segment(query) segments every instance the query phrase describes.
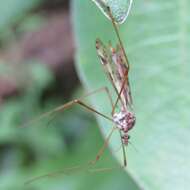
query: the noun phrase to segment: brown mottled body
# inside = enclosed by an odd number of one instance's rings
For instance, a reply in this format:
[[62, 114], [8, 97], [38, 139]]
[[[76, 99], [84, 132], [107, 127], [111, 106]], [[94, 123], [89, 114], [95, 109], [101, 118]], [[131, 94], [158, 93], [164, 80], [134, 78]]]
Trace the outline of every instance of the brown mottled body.
[[113, 120], [117, 127], [121, 132], [121, 137], [125, 145], [128, 145], [129, 135], [128, 136], [128, 131], [132, 129], [135, 124], [135, 120], [136, 120], [132, 105], [132, 99], [130, 87], [128, 77], [128, 70], [129, 72], [128, 63], [127, 64], [126, 61], [125, 57], [121, 48], [118, 44], [115, 50], [111, 45], [111, 43], [107, 48], [98, 38], [96, 41], [96, 47], [98, 55], [105, 70], [116, 92], [119, 97], [120, 107], [119, 112], [115, 112], [115, 106], [112, 111], [112, 116]]

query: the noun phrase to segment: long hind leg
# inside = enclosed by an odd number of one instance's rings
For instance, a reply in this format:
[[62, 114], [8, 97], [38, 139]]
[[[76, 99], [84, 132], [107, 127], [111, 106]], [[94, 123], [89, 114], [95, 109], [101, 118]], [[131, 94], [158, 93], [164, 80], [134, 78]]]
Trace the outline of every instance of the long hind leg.
[[[84, 99], [97, 93], [104, 92], [105, 92], [108, 97], [109, 100], [111, 105], [113, 106], [113, 102], [111, 96], [111, 95], [107, 87], [103, 87], [88, 93], [82, 97], [78, 99], [73, 99], [75, 100], [70, 101], [67, 103], [55, 108], [52, 110], [48, 112], [46, 112], [41, 115], [35, 119], [32, 120], [28, 122], [23, 125], [20, 126], [22, 127], [26, 127], [39, 121], [45, 118], [53, 115], [53, 116], [57, 113], [59, 113], [65, 111], [67, 109], [68, 109], [77, 104], [84, 108], [86, 108], [88, 111], [93, 112], [99, 115], [112, 122], [113, 122], [112, 118], [108, 116], [104, 115], [106, 114], [101, 113], [92, 107], [86, 104], [83, 100]], [[52, 120], [54, 117], [50, 119]]]

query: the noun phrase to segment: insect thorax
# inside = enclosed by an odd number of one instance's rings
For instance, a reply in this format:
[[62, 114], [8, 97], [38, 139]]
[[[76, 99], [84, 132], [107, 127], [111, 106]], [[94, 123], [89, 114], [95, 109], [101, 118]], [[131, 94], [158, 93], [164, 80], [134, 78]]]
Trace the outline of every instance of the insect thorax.
[[128, 135], [128, 131], [132, 129], [133, 128], [135, 124], [136, 118], [133, 112], [127, 111], [120, 111], [119, 113], [115, 113], [113, 116], [113, 119], [117, 127], [121, 132], [122, 136], [121, 135], [123, 143], [127, 146], [129, 141], [130, 136]]
[[113, 119], [118, 128], [125, 133], [126, 133], [133, 128], [135, 124], [136, 118], [133, 112], [127, 111], [120, 111], [119, 113], [115, 113], [113, 116]]

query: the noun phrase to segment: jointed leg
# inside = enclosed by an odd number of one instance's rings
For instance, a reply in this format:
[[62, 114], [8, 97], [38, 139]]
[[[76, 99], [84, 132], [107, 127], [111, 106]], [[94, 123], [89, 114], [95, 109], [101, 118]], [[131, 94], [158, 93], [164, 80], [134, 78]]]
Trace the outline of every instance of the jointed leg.
[[80, 100], [95, 94], [101, 92], [105, 92], [109, 100], [112, 107], [113, 107], [113, 103], [114, 105], [111, 94], [108, 88], [106, 86], [101, 88], [100, 88], [88, 93], [82, 97], [78, 99], [80, 99]]
[[[77, 166], [58, 171], [33, 178], [33, 179], [26, 182], [26, 184], [33, 182], [42, 178], [55, 176], [59, 174], [68, 174], [75, 171], [86, 170], [90, 172], [97, 172], [106, 169], [92, 169], [91, 166], [95, 164], [100, 158], [104, 152], [104, 151], [108, 145], [108, 143], [113, 133], [117, 128], [113, 127], [110, 132], [103, 145], [100, 150], [99, 150], [95, 160], [90, 162], [86, 165]], [[67, 103], [63, 105], [58, 107], [55, 109], [40, 116], [37, 120], [33, 120], [32, 123], [37, 121], [49, 115], [59, 112], [64, 111], [64, 110], [69, 108], [74, 105], [77, 104], [83, 107], [92, 112], [94, 112], [99, 115], [103, 117], [112, 122], [113, 122], [112, 118], [109, 117], [99, 112], [93, 108], [89, 106], [80, 99], [82, 99], [89, 96], [101, 91], [105, 91], [108, 96], [109, 99], [112, 106], [113, 106], [113, 102], [111, 96], [111, 95], [107, 87], [103, 87], [90, 93], [79, 99], [76, 99]]]
[[[112, 118], [109, 117], [104, 114], [103, 114], [99, 112], [93, 108], [87, 105], [81, 100], [83, 99], [101, 91], [106, 93], [112, 106], [113, 106], [113, 102], [111, 96], [111, 95], [107, 87], [102, 87], [102, 88], [95, 90], [89, 93], [78, 99], [73, 100], [52, 110], [43, 114], [37, 118], [27, 123], [22, 126], [23, 127], [30, 125], [41, 120], [42, 119], [47, 117], [48, 116], [55, 114], [59, 112], [61, 112], [71, 107], [76, 104], [81, 105], [81, 106], [86, 108], [88, 110], [92, 112], [94, 112], [99, 115], [113, 122]], [[54, 118], [53, 116], [51, 120]]]
[[111, 19], [115, 32], [119, 42], [121, 48], [127, 64], [128, 69], [128, 71], [130, 67], [126, 52], [125, 51], [124, 46], [121, 39], [118, 28], [116, 24], [115, 20], [112, 14], [110, 7], [107, 7], [109, 15], [109, 16]]
[[[108, 145], [108, 143], [114, 131], [118, 129], [115, 127], [113, 127], [110, 132], [106, 139], [105, 140], [104, 144], [103, 145], [98, 152], [96, 156], [96, 159], [89, 162], [89, 164], [94, 164], [92, 165], [96, 164], [96, 163], [100, 158], [103, 154]], [[122, 136], [121, 131], [119, 131], [121, 140], [121, 145], [123, 153], [123, 157], [124, 167], [128, 166], [127, 165], [127, 161], [126, 156], [125, 146], [122, 140]]]
[[122, 146], [123, 156], [124, 167], [128, 166], [127, 165], [127, 161], [126, 154], [125, 146], [123, 142], [122, 137], [121, 131], [119, 131], [120, 133], [121, 142]]
[[96, 156], [96, 159], [89, 162], [89, 164], [95, 164], [100, 158], [104, 152], [104, 151], [108, 145], [108, 143], [113, 133], [117, 128], [113, 127], [110, 132], [106, 139], [105, 140], [104, 144], [103, 145], [98, 152]]
[[124, 75], [124, 78], [122, 83], [121, 88], [118, 95], [113, 107], [112, 112], [112, 116], [115, 111], [115, 109], [121, 97], [121, 95], [125, 87], [125, 84], [128, 83], [128, 70], [127, 70]]
[[66, 168], [63, 170], [59, 170], [46, 174], [35, 177], [29, 180], [24, 183], [26, 185], [28, 185], [34, 182], [44, 178], [54, 177], [58, 175], [64, 174], [67, 175], [71, 173], [72, 172], [82, 169], [82, 166], [73, 166], [75, 167]]
[[100, 158], [102, 155], [105, 149], [108, 145], [108, 143], [114, 131], [118, 129], [114, 127], [113, 127], [110, 132], [105, 141], [103, 145], [99, 151], [97, 155], [95, 160], [91, 161], [87, 164], [83, 165], [79, 165], [72, 167], [66, 168], [62, 170], [60, 170], [47, 174], [39, 176], [36, 177], [28, 181], [24, 184], [27, 185], [41, 179], [49, 177], [53, 177], [62, 174], [67, 175], [74, 172], [81, 171], [87, 171], [91, 173], [93, 173], [109, 171], [116, 169], [122, 169], [126, 166], [117, 167], [107, 168], [95, 168], [93, 167]]
[[[99, 92], [102, 91], [106, 92], [107, 95], [109, 99], [112, 106], [113, 106], [113, 102], [111, 96], [111, 95], [107, 87], [103, 87], [87, 94], [81, 98], [80, 99], [76, 99], [67, 103], [63, 105], [58, 107], [51, 111], [43, 114], [35, 120], [32, 120], [28, 125], [32, 123], [36, 122], [44, 118], [53, 114], [53, 115], [58, 112], [61, 112], [67, 109], [76, 104], [77, 104], [83, 107], [89, 111], [93, 112], [112, 122], [113, 122], [113, 119], [110, 117], [102, 113], [91, 107], [82, 101], [81, 99], [83, 99], [94, 94]], [[107, 139], [106, 139], [104, 144], [98, 153], [96, 157], [96, 161], [98, 160], [103, 153], [105, 149], [107, 146], [109, 139], [110, 139], [113, 132], [115, 128], [113, 128]]]

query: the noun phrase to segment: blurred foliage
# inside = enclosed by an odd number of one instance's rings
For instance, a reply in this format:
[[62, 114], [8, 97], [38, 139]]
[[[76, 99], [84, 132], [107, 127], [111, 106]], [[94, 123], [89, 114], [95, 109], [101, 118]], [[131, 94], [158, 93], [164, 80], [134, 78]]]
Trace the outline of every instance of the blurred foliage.
[[[158, 0], [149, 1], [148, 0], [135, 1], [126, 23], [120, 27], [120, 32], [131, 63], [130, 80], [137, 118], [137, 123], [135, 128], [131, 133], [131, 142], [137, 147], [138, 153], [129, 145], [127, 150], [128, 164], [127, 170], [143, 189], [165, 190], [172, 189], [187, 189], [190, 185], [190, 176], [188, 170], [190, 166], [189, 158], [190, 152], [188, 148], [184, 148], [190, 143], [190, 129], [189, 105], [190, 99], [188, 94], [189, 88], [189, 76], [190, 66], [188, 62], [190, 58], [188, 53], [190, 48], [189, 37], [188, 11], [190, 5], [187, 1], [177, 0], [169, 2]], [[105, 76], [97, 57], [95, 49], [95, 39], [98, 37], [106, 43], [110, 41], [115, 45], [117, 40], [111, 24], [93, 4], [87, 0], [82, 1], [73, 1], [73, 8], [74, 12], [73, 17], [78, 50], [77, 55], [77, 65], [81, 80], [87, 89], [96, 89], [103, 86], [110, 86], [109, 82]], [[107, 100], [102, 95], [96, 95], [96, 98], [92, 98], [92, 102], [100, 112], [110, 114], [111, 109]], [[103, 119], [98, 117], [99, 122], [103, 134], [107, 137], [107, 126], [111, 126]], [[110, 147], [114, 150], [120, 144], [119, 135], [115, 135], [110, 142]], [[122, 152], [113, 154], [122, 163]]]
[[[100, 136], [99, 131], [95, 122], [84, 110], [74, 107], [65, 112], [56, 115], [55, 119], [49, 123], [50, 117], [39, 122], [35, 122], [28, 127], [27, 123], [30, 119], [52, 108], [56, 105], [60, 105], [60, 101], [53, 99], [49, 99], [48, 102], [41, 104], [41, 97], [44, 89], [54, 81], [47, 69], [38, 64], [32, 64], [29, 69], [31, 77], [27, 74], [29, 81], [28, 86], [21, 96], [12, 99], [1, 105], [0, 114], [1, 123], [0, 144], [0, 158], [1, 162], [0, 166], [1, 170], [0, 175], [0, 188], [5, 190], [18, 189], [60, 189], [64, 188], [71, 189], [107, 189], [105, 188], [113, 189], [117, 188], [122, 189], [131, 184], [131, 182], [125, 179], [125, 173], [119, 169], [115, 169], [112, 171], [86, 174], [85, 170], [80, 172], [74, 171], [69, 175], [58, 175], [53, 176], [49, 179], [40, 179], [24, 186], [25, 182], [38, 176], [54, 171], [78, 165], [85, 165], [90, 160], [94, 159], [99, 149], [104, 142]], [[118, 167], [109, 152], [110, 151], [106, 151], [101, 163], [96, 165], [97, 168], [114, 167]]]
[[2, 1], [0, 4], [0, 39], [1, 43], [5, 41], [5, 42], [13, 36], [14, 36], [14, 26], [19, 19], [23, 19], [26, 16], [27, 12], [36, 6], [42, 1], [40, 0], [32, 0], [28, 1], [22, 0], [5, 0], [7, 1]]

